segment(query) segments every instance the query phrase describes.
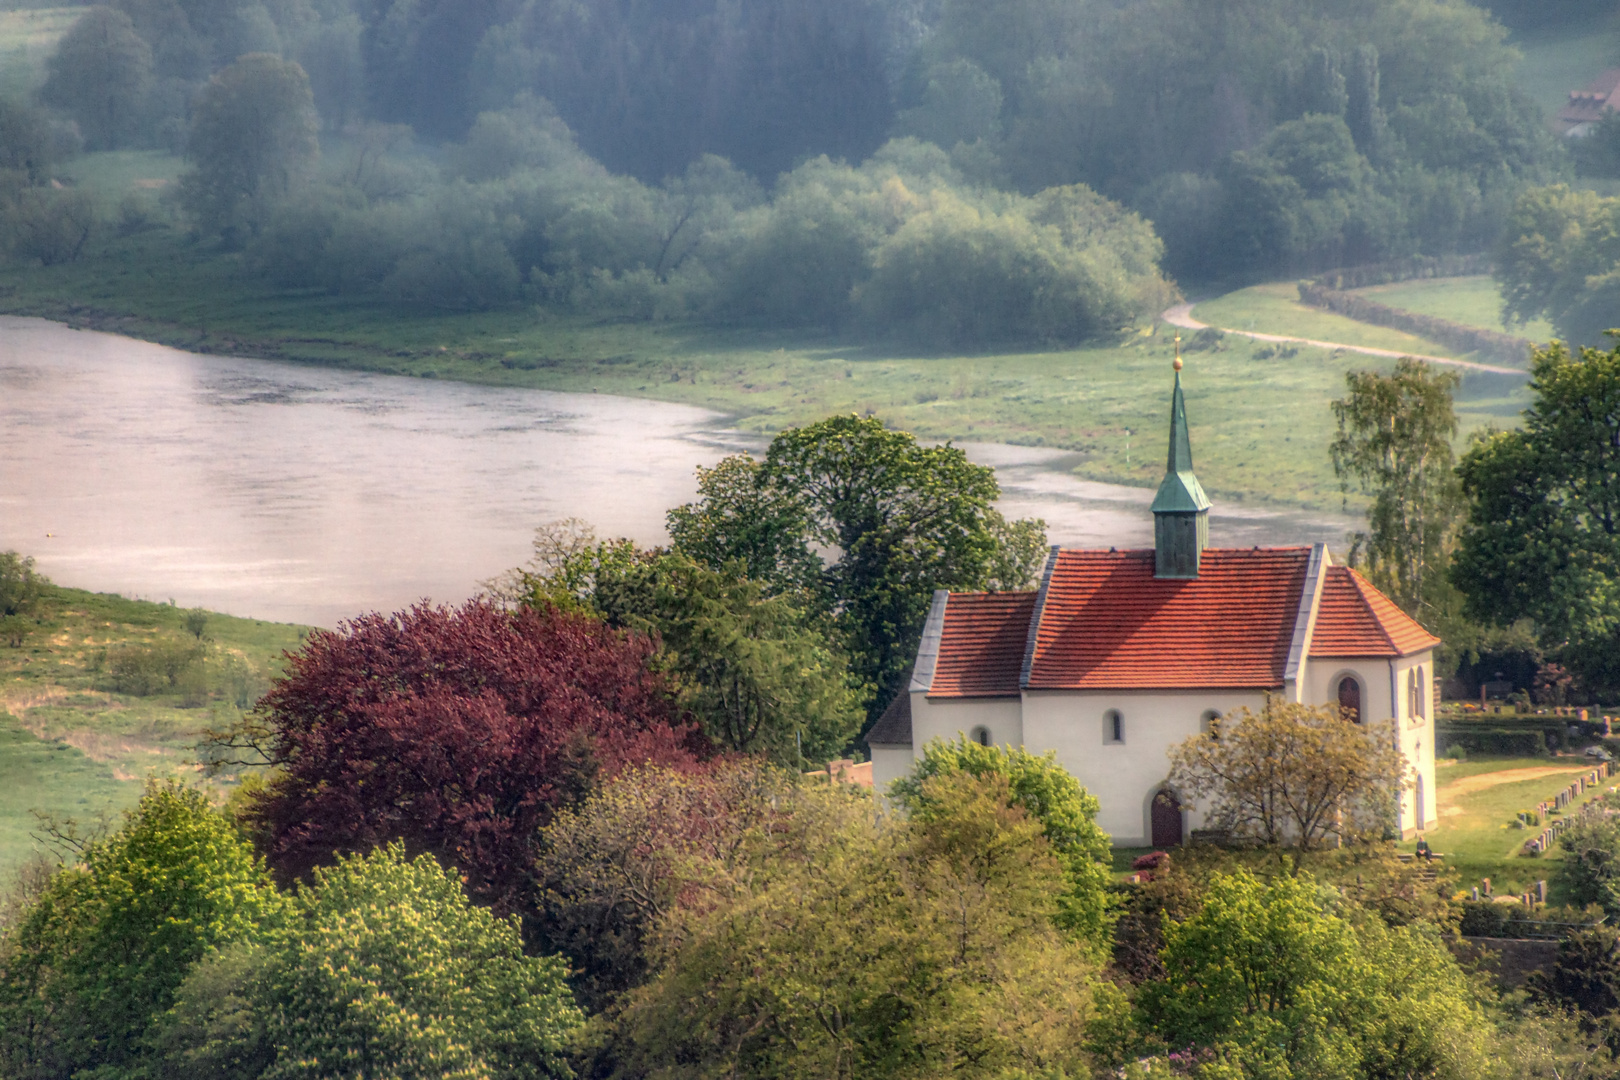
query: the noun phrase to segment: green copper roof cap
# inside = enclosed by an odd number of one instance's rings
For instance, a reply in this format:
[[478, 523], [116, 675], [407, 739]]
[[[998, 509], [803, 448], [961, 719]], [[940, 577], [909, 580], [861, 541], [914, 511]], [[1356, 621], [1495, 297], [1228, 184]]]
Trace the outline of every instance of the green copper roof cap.
[[1190, 443], [1180, 376], [1181, 361], [1178, 355], [1175, 364], [1176, 370], [1172, 404], [1171, 426], [1166, 476], [1161, 483], [1151, 507], [1154, 513], [1189, 513], [1207, 511], [1211, 504], [1193, 471]]

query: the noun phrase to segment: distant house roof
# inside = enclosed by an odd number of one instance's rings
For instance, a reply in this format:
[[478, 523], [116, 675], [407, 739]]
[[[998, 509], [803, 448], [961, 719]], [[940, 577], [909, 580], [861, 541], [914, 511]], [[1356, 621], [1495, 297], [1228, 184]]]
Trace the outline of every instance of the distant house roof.
[[1001, 593], [950, 593], [945, 609], [941, 640], [929, 691], [930, 695], [957, 697], [1019, 696], [1020, 678], [1036, 595], [1032, 592]]
[[[1197, 579], [1156, 578], [1154, 550], [1054, 550], [1040, 593], [938, 593], [910, 688], [934, 698], [1017, 696], [1022, 690], [1277, 689], [1293, 676], [1291, 654], [1327, 657], [1396, 657], [1425, 651], [1440, 643], [1351, 568], [1314, 564], [1310, 547], [1204, 550]], [[868, 736], [869, 743], [905, 744], [910, 737], [909, 694], [900, 694]]]
[[1325, 657], [1398, 657], [1424, 651], [1441, 644], [1439, 639], [1430, 634], [1353, 569], [1339, 566], [1327, 568], [1309, 655]]
[[1577, 133], [1573, 130], [1600, 121], [1607, 110], [1620, 109], [1620, 67], [1604, 71], [1583, 89], [1570, 92], [1568, 101], [1557, 115], [1557, 120], [1566, 133]]

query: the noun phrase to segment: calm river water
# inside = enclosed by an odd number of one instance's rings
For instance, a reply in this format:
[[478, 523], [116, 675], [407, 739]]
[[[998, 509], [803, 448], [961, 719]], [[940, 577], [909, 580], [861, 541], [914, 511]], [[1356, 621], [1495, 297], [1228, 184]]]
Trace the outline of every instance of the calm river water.
[[[34, 319], [0, 317], [0, 547], [35, 555], [42, 570], [64, 584], [268, 619], [328, 625], [365, 610], [394, 610], [421, 598], [456, 602], [478, 591], [478, 582], [525, 561], [534, 526], [563, 517], [584, 517], [603, 534], [663, 541], [663, 511], [695, 495], [694, 467], [763, 443], [701, 408], [611, 396], [493, 388], [200, 355]], [[1078, 480], [1061, 469], [1063, 453], [1003, 445], [967, 444], [974, 459], [997, 467], [1007, 516], [1044, 516], [1055, 544], [1141, 546], [1151, 543], [1150, 491]], [[1214, 543], [1236, 545], [1324, 540], [1340, 546], [1352, 523], [1339, 517], [1218, 508], [1211, 523]]]

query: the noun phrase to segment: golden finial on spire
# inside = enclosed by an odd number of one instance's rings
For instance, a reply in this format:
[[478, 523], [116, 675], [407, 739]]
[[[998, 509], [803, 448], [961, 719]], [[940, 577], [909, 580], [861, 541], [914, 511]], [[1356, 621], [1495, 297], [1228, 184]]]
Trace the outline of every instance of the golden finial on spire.
[[1174, 342], [1175, 354], [1173, 364], [1174, 370], [1178, 372], [1183, 369], [1183, 363], [1180, 352], [1181, 336], [1178, 330], [1174, 336]]

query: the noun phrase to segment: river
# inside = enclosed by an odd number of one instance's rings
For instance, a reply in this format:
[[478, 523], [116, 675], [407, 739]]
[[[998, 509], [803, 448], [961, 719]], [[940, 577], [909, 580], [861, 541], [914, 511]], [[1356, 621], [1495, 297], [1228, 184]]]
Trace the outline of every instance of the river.
[[[41, 570], [64, 584], [265, 619], [330, 626], [360, 611], [397, 609], [419, 599], [454, 602], [478, 592], [478, 583], [524, 561], [536, 525], [568, 516], [586, 519], [604, 536], [629, 536], [647, 545], [664, 540], [663, 511], [695, 495], [694, 469], [742, 449], [761, 450], [761, 438], [725, 427], [723, 416], [700, 408], [624, 397], [499, 388], [201, 355], [37, 319], [0, 316], [0, 547], [34, 555]], [[996, 466], [1008, 517], [1044, 516], [1053, 542], [1071, 546], [1144, 546], [1151, 543], [1150, 490], [1079, 480], [1066, 470], [1063, 452], [992, 444], [963, 444], [973, 460]], [[1211, 542], [1237, 546], [1325, 541], [1340, 547], [1353, 523], [1339, 515], [1215, 507]]]

